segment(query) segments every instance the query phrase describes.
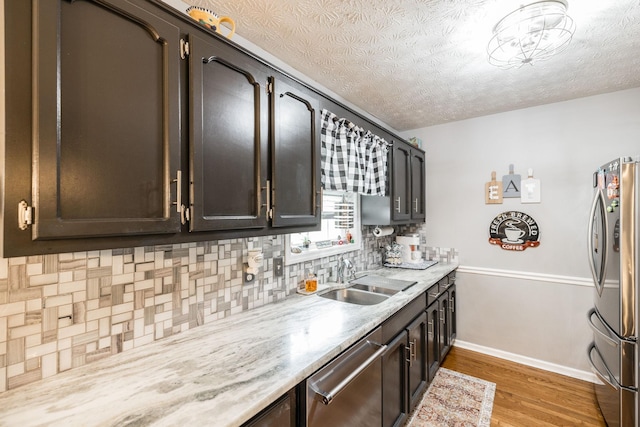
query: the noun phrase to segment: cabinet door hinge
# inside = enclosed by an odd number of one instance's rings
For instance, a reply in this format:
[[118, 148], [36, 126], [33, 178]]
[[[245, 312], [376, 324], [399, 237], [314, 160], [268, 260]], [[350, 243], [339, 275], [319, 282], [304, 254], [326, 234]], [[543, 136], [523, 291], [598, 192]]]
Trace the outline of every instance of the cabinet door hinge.
[[266, 93], [269, 95], [273, 93], [273, 82], [271, 81], [269, 81], [266, 86]]
[[33, 224], [33, 207], [29, 206], [25, 200], [21, 200], [18, 204], [18, 226], [20, 230], [27, 230], [28, 226]]
[[185, 59], [188, 55], [189, 57], [189, 42], [185, 41], [184, 39], [180, 39], [180, 53], [181, 59]]

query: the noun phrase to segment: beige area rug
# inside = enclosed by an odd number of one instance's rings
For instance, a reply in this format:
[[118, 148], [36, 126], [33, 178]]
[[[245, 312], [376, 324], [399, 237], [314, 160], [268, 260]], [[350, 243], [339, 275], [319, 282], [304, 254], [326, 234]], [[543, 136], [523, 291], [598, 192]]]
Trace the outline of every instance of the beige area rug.
[[489, 427], [491, 418], [496, 385], [490, 382], [443, 368], [440, 368], [420, 403], [415, 410], [407, 426], [412, 427], [447, 427], [451, 426], [460, 427]]

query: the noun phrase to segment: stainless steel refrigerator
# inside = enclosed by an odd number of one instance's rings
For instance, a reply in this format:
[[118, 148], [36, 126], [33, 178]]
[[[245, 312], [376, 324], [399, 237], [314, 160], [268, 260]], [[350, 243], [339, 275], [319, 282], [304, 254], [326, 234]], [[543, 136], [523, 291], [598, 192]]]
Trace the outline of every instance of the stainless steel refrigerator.
[[638, 390], [640, 369], [638, 351], [639, 314], [640, 240], [640, 159], [620, 158], [602, 165], [593, 175], [594, 198], [591, 210], [589, 228], [589, 260], [594, 282], [594, 307], [588, 314], [589, 323], [594, 333], [594, 339], [588, 350], [588, 356], [592, 369], [601, 382], [595, 384], [596, 396], [603, 415], [609, 427], [637, 427], [640, 423]]

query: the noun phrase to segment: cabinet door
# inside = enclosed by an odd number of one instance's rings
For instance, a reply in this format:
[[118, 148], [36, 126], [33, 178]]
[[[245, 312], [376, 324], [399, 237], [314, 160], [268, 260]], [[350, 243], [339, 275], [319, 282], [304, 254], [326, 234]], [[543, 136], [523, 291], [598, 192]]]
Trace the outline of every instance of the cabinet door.
[[448, 291], [449, 293], [449, 331], [450, 343], [452, 344], [456, 337], [457, 333], [456, 310], [456, 306], [457, 302], [456, 297], [456, 289], [455, 285], [449, 287]]
[[415, 150], [411, 149], [411, 220], [425, 220], [425, 157], [422, 151]]
[[383, 384], [382, 393], [382, 409], [383, 427], [394, 427], [402, 425], [408, 413], [407, 396], [407, 386], [406, 379], [407, 375], [406, 348], [408, 336], [407, 332], [404, 331], [399, 334], [388, 344], [388, 348], [382, 358], [382, 380]]
[[427, 356], [426, 360], [428, 377], [429, 382], [433, 380], [440, 364], [440, 356], [438, 332], [439, 328], [439, 306], [437, 300], [427, 308], [427, 328], [426, 349]]
[[396, 141], [393, 146], [392, 155], [392, 189], [391, 193], [392, 199], [392, 218], [396, 221], [402, 221], [411, 219], [411, 211], [410, 207], [411, 203], [411, 192], [410, 188], [411, 184], [410, 168], [411, 162], [411, 151], [408, 145]]
[[440, 361], [443, 361], [450, 348], [450, 342], [449, 309], [449, 295], [448, 291], [444, 291], [438, 300], [439, 320], [438, 336], [439, 340]]
[[192, 35], [189, 39], [190, 49], [189, 61], [190, 115], [190, 230], [195, 231], [230, 229], [264, 228], [267, 222], [262, 203], [262, 191], [266, 184], [263, 162], [266, 151], [266, 116], [268, 112], [265, 87], [266, 77], [258, 62], [220, 42], [207, 41]]
[[179, 167], [179, 110], [180, 66], [179, 49], [180, 31], [177, 27], [124, 0], [33, 0], [33, 144], [32, 181], [35, 212], [33, 240], [138, 234], [176, 233], [180, 230], [179, 215], [170, 207], [177, 188], [173, 181]]
[[284, 80], [271, 77], [270, 80], [272, 88], [270, 107], [271, 135], [270, 140], [271, 152], [272, 219], [273, 227], [308, 225], [319, 225], [321, 210], [319, 140], [320, 123], [319, 102], [311, 93], [287, 84]]
[[409, 355], [408, 360], [409, 367], [408, 369], [409, 411], [418, 403], [426, 386], [427, 381], [426, 362], [426, 351], [427, 321], [426, 313], [424, 313], [416, 319], [407, 327]]

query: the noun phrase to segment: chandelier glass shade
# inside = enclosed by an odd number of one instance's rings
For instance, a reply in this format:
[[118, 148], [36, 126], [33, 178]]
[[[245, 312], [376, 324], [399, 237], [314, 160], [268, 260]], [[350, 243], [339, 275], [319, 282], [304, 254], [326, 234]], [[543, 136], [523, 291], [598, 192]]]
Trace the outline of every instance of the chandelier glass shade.
[[567, 15], [568, 3], [564, 0], [547, 0], [532, 3], [522, 7], [506, 16], [495, 25], [492, 37], [487, 48], [490, 63], [501, 68], [517, 68], [523, 65], [548, 59], [566, 48], [569, 44], [575, 31], [575, 26], [571, 17]]

